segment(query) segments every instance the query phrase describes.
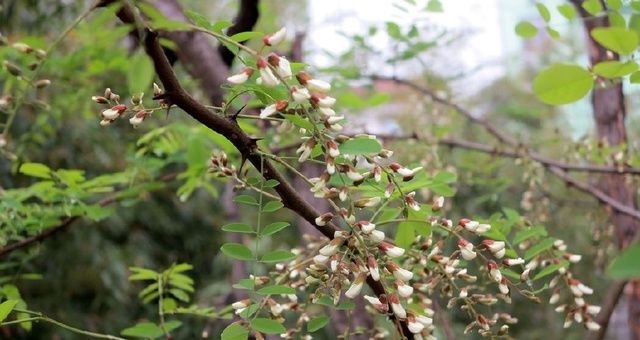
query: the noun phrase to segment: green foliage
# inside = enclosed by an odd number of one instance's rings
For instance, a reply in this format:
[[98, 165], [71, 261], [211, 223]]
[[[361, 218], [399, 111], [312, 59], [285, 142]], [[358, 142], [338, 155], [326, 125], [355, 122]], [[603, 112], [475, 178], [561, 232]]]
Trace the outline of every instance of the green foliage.
[[617, 279], [631, 279], [640, 277], [640, 245], [634, 244], [625, 249], [616, 257], [612, 261], [608, 269], [608, 272], [611, 277]]
[[639, 41], [638, 34], [632, 30], [620, 27], [599, 27], [591, 30], [591, 36], [600, 44], [606, 48], [620, 54], [625, 55], [632, 53], [638, 46]]
[[556, 64], [546, 68], [533, 80], [533, 91], [540, 100], [548, 104], [558, 105], [570, 103], [584, 97], [592, 87], [593, 83], [592, 75], [588, 71], [581, 67], [576, 65], [562, 64]]
[[536, 26], [531, 23], [527, 21], [522, 21], [517, 24], [515, 28], [515, 32], [520, 36], [524, 38], [531, 38], [536, 36], [538, 32], [538, 30]]

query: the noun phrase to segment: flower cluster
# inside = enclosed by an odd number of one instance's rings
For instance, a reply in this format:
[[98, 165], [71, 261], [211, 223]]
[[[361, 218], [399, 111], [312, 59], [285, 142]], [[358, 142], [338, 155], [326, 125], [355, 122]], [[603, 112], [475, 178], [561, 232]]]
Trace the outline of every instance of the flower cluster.
[[[144, 93], [132, 96], [130, 106], [120, 103], [120, 96], [114, 92], [109, 88], [106, 88], [103, 96], [92, 96], [91, 100], [98, 104], [102, 104], [109, 107], [100, 113], [100, 126], [106, 126], [110, 125], [118, 119], [125, 117], [130, 113], [129, 123], [135, 128], [137, 127], [156, 110], [166, 108], [169, 106], [164, 100], [160, 99], [160, 108], [148, 109], [144, 107], [143, 100]], [[162, 95], [164, 91], [154, 82], [153, 87], [154, 99]]]

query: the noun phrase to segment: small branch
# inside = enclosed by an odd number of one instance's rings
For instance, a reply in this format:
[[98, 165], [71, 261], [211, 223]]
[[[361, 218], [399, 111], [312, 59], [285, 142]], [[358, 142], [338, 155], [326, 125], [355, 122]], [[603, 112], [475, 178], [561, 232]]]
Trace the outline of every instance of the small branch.
[[[0, 249], [0, 258], [1, 258], [19, 249], [27, 247], [35, 243], [40, 242], [64, 230], [74, 222], [78, 220], [81, 216], [72, 216], [64, 219], [58, 224], [49, 228], [40, 234], [29, 237], [17, 242], [8, 245]], [[114, 194], [101, 200], [97, 203], [100, 206], [106, 206], [118, 200], [118, 195]], [[161, 180], [166, 182], [174, 180], [177, 176], [177, 174], [170, 174], [162, 177]]]
[[[513, 148], [523, 149], [521, 144], [514, 138], [492, 124], [488, 121], [475, 116], [470, 112], [459, 105], [438, 95], [432, 90], [409, 81], [392, 77], [386, 77], [372, 76], [371, 79], [375, 79], [389, 80], [409, 87], [429, 97], [436, 102], [452, 108], [464, 116], [471, 121], [482, 126], [500, 142]], [[579, 181], [569, 175], [562, 168], [552, 164], [547, 164], [546, 167], [550, 172], [568, 184], [594, 197], [602, 203], [609, 206], [618, 212], [629, 216], [640, 221], [640, 212], [634, 208], [624, 204], [618, 200], [608, 195], [603, 191], [591, 185]], [[546, 160], [544, 156], [532, 151], [525, 151], [524, 155], [533, 159]]]
[[16, 308], [14, 311], [29, 314], [34, 316], [32, 317], [15, 320], [7, 322], [1, 323], [0, 326], [4, 326], [23, 322], [32, 321], [41, 321], [53, 324], [60, 327], [72, 332], [94, 338], [114, 340], [127, 340], [117, 336], [106, 334], [97, 333], [81, 329], [68, 325], [56, 320], [50, 318], [38, 312], [29, 311]]
[[[240, 0], [240, 5], [236, 16], [234, 20], [234, 24], [227, 30], [226, 35], [231, 36], [235, 34], [252, 30], [259, 19], [259, 0]], [[235, 54], [223, 45], [221, 43], [218, 47], [218, 51], [223, 61], [227, 66], [231, 66], [235, 57]]]
[[628, 281], [619, 281], [611, 285], [607, 292], [605, 297], [601, 304], [601, 309], [600, 313], [596, 316], [596, 322], [602, 327], [596, 332], [592, 332], [588, 338], [588, 340], [601, 340], [605, 337], [611, 316], [623, 293], [626, 285]]

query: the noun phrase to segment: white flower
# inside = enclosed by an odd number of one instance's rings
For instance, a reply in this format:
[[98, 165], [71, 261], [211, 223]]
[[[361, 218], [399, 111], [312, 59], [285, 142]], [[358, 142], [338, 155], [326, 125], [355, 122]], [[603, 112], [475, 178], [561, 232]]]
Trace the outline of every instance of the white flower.
[[240, 301], [235, 302], [231, 305], [233, 309], [237, 310], [246, 308], [247, 307], [251, 304], [251, 300], [249, 299], [245, 299]]
[[322, 265], [326, 263], [329, 259], [329, 257], [321, 254], [317, 254], [313, 259], [314, 263], [320, 265]]
[[365, 178], [354, 168], [352, 167], [351, 166], [347, 172], [347, 177], [353, 181], [356, 182], [363, 180]]
[[585, 325], [586, 326], [588, 330], [592, 331], [596, 331], [600, 329], [601, 327], [598, 323], [592, 320], [590, 320], [586, 322]]
[[390, 257], [399, 257], [403, 255], [405, 253], [405, 249], [396, 246], [386, 242], [381, 242], [378, 246], [379, 249], [383, 251]]
[[[141, 124], [144, 120], [146, 115], [144, 114], [137, 114], [128, 120], [133, 127], [136, 127]], [[143, 112], [145, 111], [140, 111]]]
[[484, 233], [490, 230], [491, 229], [491, 225], [487, 224], [478, 224], [477, 229], [476, 227], [475, 233], [480, 234]]
[[499, 289], [502, 294], [507, 295], [509, 293], [509, 289], [507, 283], [506, 285], [506, 280], [503, 278], [499, 285]]
[[375, 229], [376, 225], [368, 221], [360, 221], [358, 224], [363, 233], [368, 234], [372, 232]]
[[289, 79], [292, 77], [292, 73], [289, 61], [284, 57], [279, 56], [275, 53], [271, 53], [268, 57], [268, 62], [275, 68], [276, 72], [281, 78], [285, 79]]
[[374, 257], [370, 255], [368, 259], [368, 269], [371, 276], [374, 281], [379, 281], [380, 277], [379, 267], [378, 266], [377, 262]]
[[246, 82], [249, 78], [253, 72], [253, 69], [247, 67], [247, 68], [242, 69], [241, 72], [231, 76], [227, 78], [227, 81], [233, 84], [241, 84]]
[[502, 281], [502, 275], [495, 261], [491, 260], [490, 260], [487, 265], [488, 271], [489, 269], [489, 274], [493, 280], [499, 283]]
[[416, 320], [426, 326], [429, 326], [433, 324], [433, 319], [429, 317], [421, 315], [417, 315], [416, 318]]
[[311, 96], [306, 88], [298, 88], [294, 86], [291, 89], [291, 94], [294, 101], [294, 102], [299, 103], [303, 103], [307, 101]]
[[328, 154], [332, 157], [338, 157], [340, 154], [339, 148], [336, 142], [332, 140], [331, 140], [326, 143], [326, 145], [328, 150]]
[[404, 282], [400, 280], [396, 280], [395, 283], [397, 291], [399, 296], [406, 298], [410, 297], [413, 293], [413, 287], [404, 283]]
[[263, 58], [259, 58], [257, 61], [257, 66], [259, 70], [260, 74], [261, 83], [267, 86], [275, 86], [279, 84], [280, 80], [274, 75], [272, 71], [269, 67], [267, 63]]
[[311, 79], [307, 81], [306, 86], [309, 90], [316, 92], [326, 93], [326, 92], [330, 91], [331, 87], [330, 83], [327, 82], [322, 80], [315, 79]]
[[320, 107], [329, 108], [333, 106], [336, 102], [336, 99], [332, 97], [324, 95], [312, 95], [311, 100]]
[[467, 261], [469, 261], [473, 259], [477, 256], [476, 252], [473, 250], [474, 248], [473, 244], [464, 239], [460, 239], [458, 242], [458, 246], [461, 252], [462, 257]]
[[367, 273], [363, 273], [359, 274], [350, 287], [345, 293], [345, 296], [352, 299], [358, 296], [361, 291], [362, 288], [367, 275], [365, 274]]
[[565, 254], [565, 256], [564, 256], [569, 262], [573, 263], [577, 263], [581, 261], [582, 256], [578, 254]]
[[266, 35], [263, 39], [263, 43], [268, 46], [271, 46], [276, 45], [280, 43], [285, 39], [287, 31], [285, 27], [282, 27], [281, 29], [270, 35]]
[[318, 110], [323, 116], [329, 118], [327, 117], [335, 116], [336, 114], [336, 113], [333, 109], [326, 107], [319, 107]]
[[402, 305], [401, 305], [398, 297], [394, 294], [390, 294], [388, 299], [391, 306], [393, 312], [398, 319], [405, 319], [406, 317], [406, 311]]
[[379, 230], [373, 230], [369, 235], [372, 242], [377, 243], [382, 242], [385, 238], [385, 234], [383, 231]]
[[556, 289], [552, 295], [549, 300], [549, 304], [555, 304], [559, 301], [560, 297], [559, 289]]
[[521, 258], [517, 258], [513, 259], [512, 258], [508, 258], [504, 260], [503, 259], [503, 264], [508, 265], [506, 266], [511, 266], [523, 264], [525, 263], [525, 260]]
[[272, 104], [265, 107], [265, 108], [261, 110], [259, 117], [262, 119], [266, 118], [271, 116], [277, 112], [276, 105], [277, 104]]
[[415, 317], [411, 316], [410, 315], [407, 321], [407, 326], [410, 332], [414, 334], [418, 334], [421, 333], [425, 326], [425, 325], [417, 321]]
[[597, 315], [601, 310], [601, 307], [596, 305], [588, 305], [586, 308], [586, 312], [593, 315]]
[[329, 243], [319, 250], [320, 255], [330, 256], [336, 254], [339, 249], [342, 244], [343, 244], [344, 240], [343, 238], [336, 238], [332, 240]]
[[101, 114], [103, 119], [111, 120], [115, 120], [116, 119], [126, 110], [126, 106], [121, 104], [117, 105], [116, 105], [109, 109], [104, 110]]
[[404, 269], [400, 267], [396, 264], [392, 262], [391, 262], [387, 264], [387, 268], [394, 276], [397, 279], [407, 282], [411, 280], [413, 276], [413, 274], [411, 271]]
[[382, 304], [379, 298], [371, 296], [365, 295], [364, 294], [363, 298], [373, 305], [378, 305]]

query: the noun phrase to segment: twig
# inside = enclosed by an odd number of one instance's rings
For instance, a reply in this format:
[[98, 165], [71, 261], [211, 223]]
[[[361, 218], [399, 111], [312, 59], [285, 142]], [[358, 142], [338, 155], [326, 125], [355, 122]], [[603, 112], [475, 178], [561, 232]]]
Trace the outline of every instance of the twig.
[[[409, 81], [392, 77], [383, 77], [373, 76], [372, 79], [381, 79], [393, 81], [399, 84], [405, 85], [429, 97], [436, 102], [454, 109], [463, 115], [471, 121], [482, 126], [499, 141], [506, 145], [516, 148], [522, 149], [522, 145], [514, 138], [492, 124], [488, 121], [477, 117], [467, 110], [455, 103], [438, 95], [432, 90]], [[591, 195], [601, 202], [609, 206], [618, 212], [629, 216], [640, 221], [640, 212], [634, 208], [626, 205], [608, 195], [594, 186], [581, 182], [570, 176], [561, 168], [550, 163], [545, 165], [552, 174], [579, 190]], [[537, 153], [525, 150], [525, 155], [534, 159], [546, 159]]]
[[587, 340], [601, 340], [605, 337], [611, 316], [624, 291], [627, 281], [619, 281], [610, 286], [607, 292], [605, 297], [601, 304], [601, 309], [600, 313], [596, 316], [596, 321], [601, 327], [598, 331], [591, 333]]

